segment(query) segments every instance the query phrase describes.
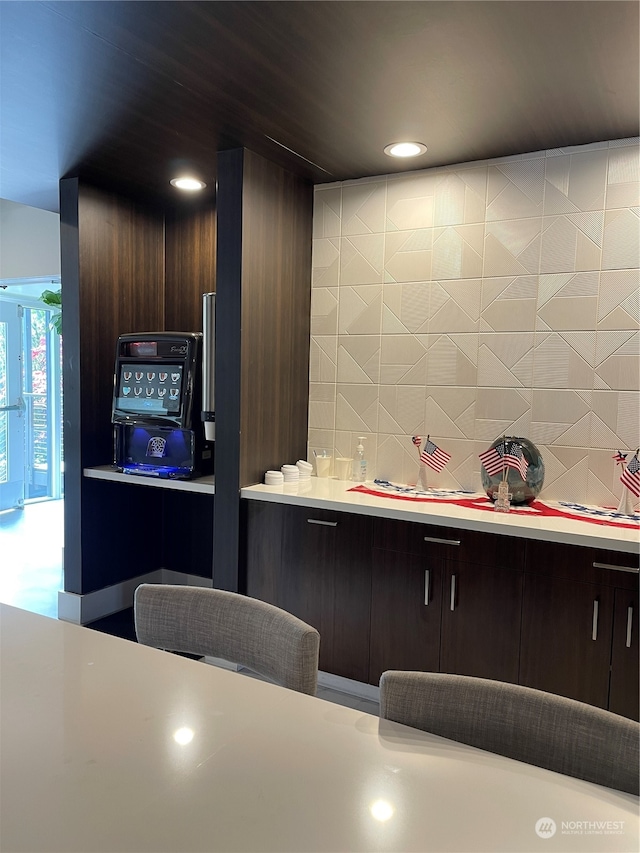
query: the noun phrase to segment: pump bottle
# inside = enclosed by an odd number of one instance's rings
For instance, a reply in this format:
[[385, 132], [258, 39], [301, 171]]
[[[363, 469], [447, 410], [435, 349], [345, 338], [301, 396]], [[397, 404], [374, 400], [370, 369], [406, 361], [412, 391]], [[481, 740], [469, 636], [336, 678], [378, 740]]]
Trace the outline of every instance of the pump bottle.
[[367, 438], [363, 436], [359, 436], [358, 439], [359, 443], [357, 447], [357, 457], [355, 465], [354, 479], [358, 482], [365, 482], [367, 478], [367, 462], [364, 456], [364, 446], [362, 442]]

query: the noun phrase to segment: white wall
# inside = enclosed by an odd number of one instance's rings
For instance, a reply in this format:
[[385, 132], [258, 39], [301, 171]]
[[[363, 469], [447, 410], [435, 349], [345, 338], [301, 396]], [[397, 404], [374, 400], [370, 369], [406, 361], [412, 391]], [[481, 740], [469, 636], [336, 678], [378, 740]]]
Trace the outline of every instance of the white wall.
[[59, 214], [41, 210], [12, 202], [4, 199], [0, 199], [0, 280], [60, 276], [60, 255]]
[[401, 483], [415, 482], [417, 466], [411, 435], [428, 435], [454, 457], [441, 475], [430, 474], [430, 486], [481, 490], [479, 454], [503, 433], [531, 438], [546, 460], [544, 498], [617, 506], [621, 488], [613, 456], [617, 449], [634, 451], [640, 443], [639, 314], [640, 157], [637, 138], [533, 153], [487, 161], [317, 186], [315, 193], [310, 379], [309, 448], [328, 447], [338, 456], [354, 456], [358, 434], [366, 435], [369, 474]]

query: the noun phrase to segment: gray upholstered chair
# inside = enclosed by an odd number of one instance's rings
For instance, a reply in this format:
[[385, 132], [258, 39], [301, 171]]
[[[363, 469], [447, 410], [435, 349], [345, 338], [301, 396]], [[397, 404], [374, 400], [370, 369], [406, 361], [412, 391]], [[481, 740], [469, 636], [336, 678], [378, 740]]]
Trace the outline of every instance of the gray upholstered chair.
[[640, 725], [634, 721], [574, 700], [526, 687], [485, 679], [440, 673], [385, 671], [380, 678], [380, 717], [416, 728], [550, 770], [634, 794], [639, 793], [639, 749]]
[[285, 687], [315, 696], [317, 683], [319, 644], [320, 639], [318, 631], [291, 614], [265, 602], [242, 595], [209, 588], [159, 584], [142, 584], [136, 589], [134, 604], [135, 627], [139, 643], [174, 652], [216, 657], [247, 667]]

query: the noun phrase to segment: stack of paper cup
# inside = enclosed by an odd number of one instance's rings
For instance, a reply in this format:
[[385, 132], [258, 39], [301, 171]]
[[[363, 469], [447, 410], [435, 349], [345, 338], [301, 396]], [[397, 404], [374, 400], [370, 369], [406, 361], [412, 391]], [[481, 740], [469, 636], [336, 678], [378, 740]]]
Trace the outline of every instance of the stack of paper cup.
[[313, 468], [312, 464], [304, 460], [298, 460], [296, 464], [299, 471], [299, 480], [306, 480], [310, 479]]
[[286, 464], [281, 467], [281, 471], [284, 479], [284, 483], [297, 483], [299, 479], [299, 468], [295, 465]]
[[265, 477], [264, 479], [265, 485], [272, 486], [278, 486], [284, 484], [284, 477], [281, 471], [273, 470], [269, 470], [265, 472]]

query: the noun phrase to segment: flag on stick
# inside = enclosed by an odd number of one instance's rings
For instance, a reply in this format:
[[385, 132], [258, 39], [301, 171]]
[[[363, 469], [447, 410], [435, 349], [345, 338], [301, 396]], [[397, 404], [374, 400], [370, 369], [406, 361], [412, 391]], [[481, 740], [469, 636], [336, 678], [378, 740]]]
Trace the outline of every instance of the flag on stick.
[[494, 447], [478, 455], [488, 475], [491, 476], [503, 471], [505, 467], [505, 448], [503, 442], [496, 447]]
[[507, 453], [505, 458], [507, 466], [513, 468], [519, 472], [523, 480], [526, 480], [526, 477], [528, 469], [528, 464], [523, 454], [521, 446], [515, 442], [508, 443]]
[[624, 469], [620, 478], [620, 480], [636, 497], [640, 497], [640, 462], [638, 458], [638, 450], [636, 453]]
[[441, 471], [446, 465], [451, 458], [451, 454], [443, 450], [430, 440], [428, 440], [420, 456], [420, 461], [436, 471]]
[[626, 459], [628, 454], [626, 453], [623, 454], [622, 452], [618, 450], [615, 456], [612, 457], [616, 462], [617, 465], [622, 464], [624, 463]]

